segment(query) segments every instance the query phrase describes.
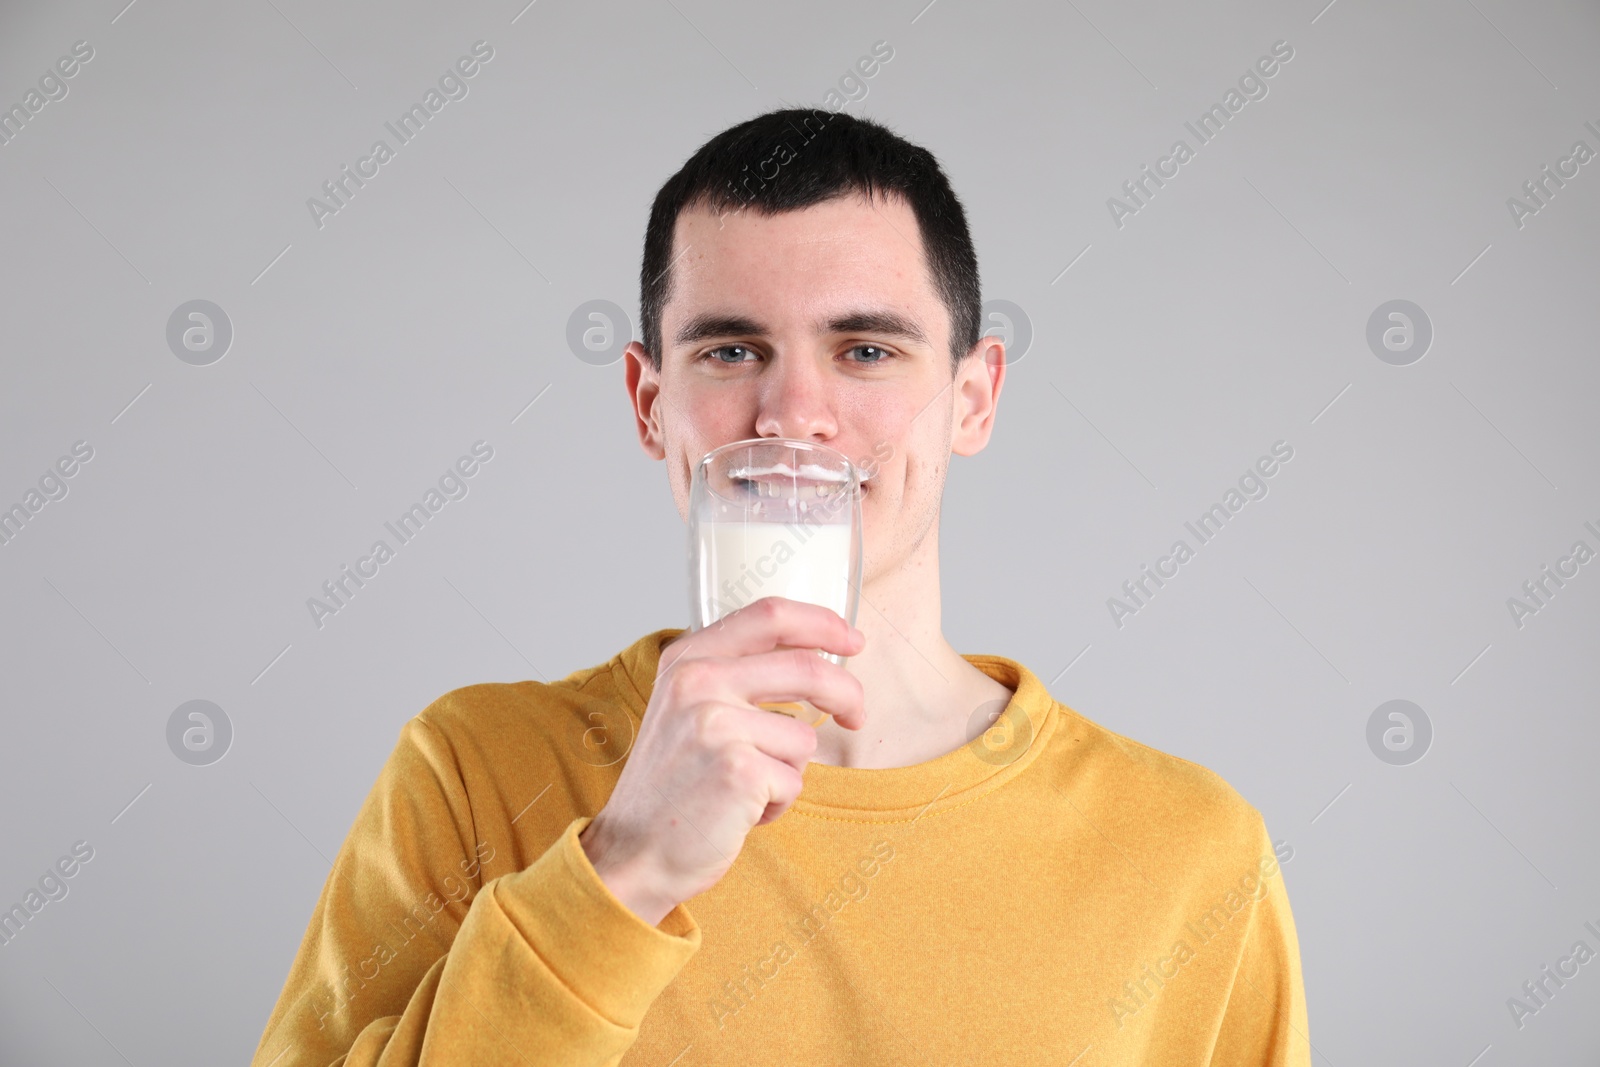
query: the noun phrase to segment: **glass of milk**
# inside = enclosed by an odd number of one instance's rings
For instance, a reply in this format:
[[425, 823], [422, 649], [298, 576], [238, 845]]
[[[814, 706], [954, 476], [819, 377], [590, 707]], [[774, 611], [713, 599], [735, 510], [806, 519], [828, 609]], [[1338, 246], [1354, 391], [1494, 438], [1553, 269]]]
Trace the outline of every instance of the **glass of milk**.
[[[693, 470], [688, 517], [691, 630], [698, 630], [762, 597], [775, 595], [829, 607], [854, 626], [857, 614], [863, 552], [861, 506], [863, 471], [835, 449], [796, 439], [756, 438], [726, 444], [705, 455]], [[827, 716], [808, 701], [759, 705], [817, 725]], [[816, 650], [823, 658], [843, 666], [845, 657]]]

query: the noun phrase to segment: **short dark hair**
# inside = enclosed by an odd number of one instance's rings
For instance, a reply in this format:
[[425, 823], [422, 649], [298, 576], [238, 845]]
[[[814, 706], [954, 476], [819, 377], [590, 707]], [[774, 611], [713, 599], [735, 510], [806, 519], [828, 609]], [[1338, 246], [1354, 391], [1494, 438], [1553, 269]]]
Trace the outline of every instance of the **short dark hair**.
[[676, 222], [682, 210], [702, 206], [719, 213], [747, 208], [769, 215], [803, 208], [852, 193], [904, 197], [916, 217], [933, 284], [950, 313], [951, 373], [980, 340], [981, 294], [976, 256], [961, 204], [934, 156], [873, 120], [817, 109], [796, 108], [771, 111], [729, 128], [703, 144], [661, 188], [655, 197], [646, 231], [640, 279], [643, 344], [658, 371], [662, 360], [661, 319], [671, 291], [672, 244]]

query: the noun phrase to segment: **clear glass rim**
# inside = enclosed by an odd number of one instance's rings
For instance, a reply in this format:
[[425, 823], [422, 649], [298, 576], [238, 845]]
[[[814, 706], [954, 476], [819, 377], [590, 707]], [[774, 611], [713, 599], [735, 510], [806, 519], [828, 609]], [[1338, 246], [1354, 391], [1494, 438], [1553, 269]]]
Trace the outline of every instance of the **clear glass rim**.
[[758, 437], [729, 442], [710, 451], [696, 464], [695, 471], [696, 478], [705, 484], [707, 492], [719, 499], [732, 503], [716, 491], [706, 473], [711, 464], [726, 453], [742, 448], [765, 446], [792, 448], [796, 450], [813, 452], [830, 457], [843, 464], [848, 478], [847, 486], [851, 492], [859, 495], [861, 482], [859, 469], [845, 453], [833, 447], [810, 441], [781, 437]]

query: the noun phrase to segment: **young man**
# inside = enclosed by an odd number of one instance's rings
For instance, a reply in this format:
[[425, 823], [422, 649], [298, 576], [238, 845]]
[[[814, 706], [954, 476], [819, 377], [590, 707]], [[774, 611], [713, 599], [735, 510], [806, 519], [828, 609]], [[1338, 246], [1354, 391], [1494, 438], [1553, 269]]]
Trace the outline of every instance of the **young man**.
[[[795, 437], [835, 447], [871, 471], [863, 501], [865, 553], [858, 632], [831, 610], [779, 598], [761, 598], [702, 631], [655, 630], [603, 664], [553, 683], [479, 684], [446, 693], [408, 723], [338, 856], [255, 1058], [258, 1067], [312, 1064], [603, 1064], [900, 1063], [1310, 1065], [1306, 1010], [1293, 916], [1262, 816], [1214, 773], [1111, 732], [1055, 701], [1027, 667], [998, 655], [959, 655], [941, 636], [937, 518], [948, 460], [987, 445], [1006, 373], [1002, 343], [980, 336], [978, 267], [962, 209], [933, 156], [871, 121], [798, 109], [760, 116], [712, 138], [663, 186], [652, 207], [641, 274], [644, 341], [627, 347], [625, 379], [644, 452], [664, 461], [679, 513], [686, 516], [692, 464], [717, 445], [750, 437]], [[815, 728], [757, 704], [805, 699], [831, 715]], [[816, 648], [850, 657], [844, 667], [821, 659]]]

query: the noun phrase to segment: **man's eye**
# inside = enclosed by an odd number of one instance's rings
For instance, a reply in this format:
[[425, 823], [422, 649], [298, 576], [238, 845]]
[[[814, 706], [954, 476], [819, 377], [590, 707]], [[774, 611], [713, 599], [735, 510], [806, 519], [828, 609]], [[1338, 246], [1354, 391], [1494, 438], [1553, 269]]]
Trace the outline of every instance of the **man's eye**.
[[892, 353], [878, 346], [870, 345], [859, 345], [854, 347], [849, 351], [869, 354], [872, 358], [865, 359], [857, 361], [869, 364], [875, 364], [885, 362], [893, 358]]
[[[703, 355], [701, 359], [708, 359], [729, 364], [734, 364], [746, 362], [741, 355], [753, 351], [742, 345], [728, 345], [712, 349]], [[726, 353], [734, 353], [739, 354], [739, 358], [727, 359], [722, 356]]]

